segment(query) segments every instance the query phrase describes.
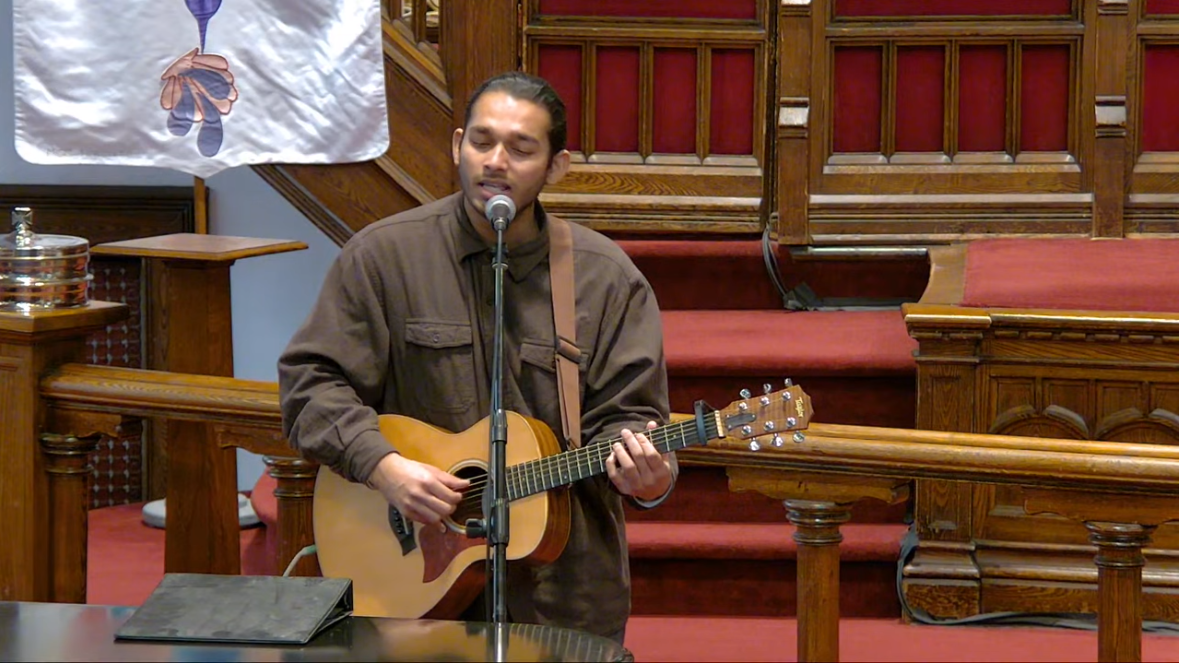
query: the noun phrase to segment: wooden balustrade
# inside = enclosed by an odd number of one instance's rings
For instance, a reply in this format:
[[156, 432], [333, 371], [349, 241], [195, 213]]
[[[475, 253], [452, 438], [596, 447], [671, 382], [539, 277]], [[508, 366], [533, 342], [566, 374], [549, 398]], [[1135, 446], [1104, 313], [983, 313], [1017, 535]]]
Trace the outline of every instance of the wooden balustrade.
[[[59, 432], [53, 440], [114, 431], [123, 417], [157, 417], [182, 427], [188, 424], [209, 428], [211, 446], [229, 452], [238, 447], [264, 457], [269, 471], [278, 481], [279, 531], [276, 566], [284, 566], [305, 546], [311, 543], [311, 501], [317, 465], [297, 457], [282, 435], [277, 384], [220, 377], [66, 363], [47, 373], [41, 381], [41, 398], [50, 415], [48, 429]], [[192, 507], [207, 505], [236, 482], [232, 467], [210, 467], [199, 464], [205, 456], [187, 446], [169, 446], [170, 463], [183, 470], [200, 469], [198, 481], [184, 483], [184, 491], [168, 491], [169, 511], [165, 530], [175, 535], [166, 539], [166, 568], [169, 572], [238, 573], [241, 565], [235, 562], [228, 571], [218, 553], [237, 546], [238, 520], [201, 514]], [[60, 519], [59, 528], [68, 530], [67, 542], [79, 542], [85, 544], [85, 520]], [[189, 540], [195, 523], [201, 523], [216, 542], [195, 547]], [[318, 575], [314, 557], [303, 559], [293, 574]], [[176, 547], [175, 543], [185, 543], [185, 551], [201, 550], [197, 556], [169, 556], [168, 550]], [[57, 601], [77, 597], [76, 588], [54, 596]], [[66, 494], [58, 503], [69, 502]]]
[[[1029, 512], [1051, 511], [1085, 523], [1098, 550], [1100, 659], [1126, 661], [1139, 659], [1141, 552], [1155, 526], [1178, 515], [1178, 451], [1160, 446], [813, 424], [800, 441], [753, 450], [750, 442], [727, 438], [708, 447], [681, 451], [684, 463], [726, 466], [733, 491], [756, 491], [783, 501], [800, 546], [798, 655], [801, 662], [838, 659], [838, 598], [840, 528], [851, 504], [866, 497], [893, 503], [909, 499], [912, 478], [980, 480], [1024, 487]], [[295, 458], [279, 431], [278, 393], [274, 383], [65, 363], [43, 375], [39, 393], [48, 414], [45, 453], [61, 459], [45, 469], [69, 477], [87, 435], [111, 429], [124, 416], [151, 416], [210, 424], [218, 447], [240, 447], [265, 456], [278, 483], [280, 562], [285, 563], [312, 540], [311, 505], [316, 466]], [[54, 532], [67, 535], [54, 566], [84, 564], [85, 522], [79, 511], [64, 507], [77, 488], [58, 480]], [[55, 585], [84, 585], [84, 577], [54, 575]], [[77, 588], [61, 588], [53, 593], [54, 600], [77, 600]], [[314, 562], [304, 560], [297, 569], [298, 574], [317, 574]], [[237, 536], [235, 530], [213, 530], [222, 538]], [[200, 497], [175, 496], [176, 502], [201, 501]], [[170, 520], [168, 528], [186, 528]]]
[[726, 438], [712, 447], [687, 449], [678, 454], [683, 462], [726, 466], [732, 491], [752, 490], [783, 501], [790, 521], [799, 528], [796, 538], [801, 547], [798, 564], [799, 662], [838, 660], [837, 597], [841, 516], [852, 502], [868, 497], [892, 502], [906, 498], [909, 482], [916, 478], [985, 481], [1019, 486], [1025, 498], [1025, 510], [1031, 513], [1050, 512], [1085, 523], [1098, 550], [1095, 560], [1098, 570], [1099, 661], [1133, 662], [1140, 660], [1142, 550], [1155, 526], [1178, 517], [1178, 449], [1161, 446], [813, 424], [802, 439], [781, 447], [754, 447], [748, 442]]

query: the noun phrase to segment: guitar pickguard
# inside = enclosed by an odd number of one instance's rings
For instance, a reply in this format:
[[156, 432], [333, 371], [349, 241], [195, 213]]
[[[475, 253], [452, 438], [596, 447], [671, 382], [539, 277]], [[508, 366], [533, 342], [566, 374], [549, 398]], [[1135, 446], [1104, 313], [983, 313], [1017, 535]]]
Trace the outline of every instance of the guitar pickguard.
[[402, 556], [407, 556], [421, 546], [424, 566], [423, 583], [429, 583], [439, 578], [459, 553], [470, 547], [483, 544], [483, 539], [469, 538], [450, 529], [438, 526], [420, 527], [417, 539], [413, 523], [406, 520], [397, 508], [388, 506], [388, 521], [401, 549]]
[[423, 583], [429, 583], [434, 581], [444, 574], [448, 567], [462, 551], [475, 546], [484, 546], [485, 542], [483, 538], [470, 538], [449, 528], [434, 525], [421, 527], [419, 536], [421, 540], [424, 567], [423, 576]]

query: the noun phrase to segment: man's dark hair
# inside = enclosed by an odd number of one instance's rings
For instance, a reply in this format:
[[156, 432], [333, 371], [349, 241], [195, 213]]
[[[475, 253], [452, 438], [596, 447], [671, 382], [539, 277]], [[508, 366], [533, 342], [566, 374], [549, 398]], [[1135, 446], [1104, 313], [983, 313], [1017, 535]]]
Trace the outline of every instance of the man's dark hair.
[[474, 105], [485, 92], [503, 92], [516, 99], [530, 101], [544, 108], [550, 114], [551, 124], [548, 134], [551, 158], [566, 148], [567, 130], [567, 121], [565, 105], [554, 88], [542, 78], [518, 71], [509, 71], [488, 79], [475, 89], [468, 101], [465, 113], [464, 126], [465, 131], [470, 123]]

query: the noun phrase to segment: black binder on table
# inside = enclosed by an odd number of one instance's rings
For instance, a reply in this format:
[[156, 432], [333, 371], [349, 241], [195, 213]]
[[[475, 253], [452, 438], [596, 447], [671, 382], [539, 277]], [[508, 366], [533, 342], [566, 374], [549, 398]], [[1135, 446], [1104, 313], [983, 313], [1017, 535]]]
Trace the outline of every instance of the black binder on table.
[[305, 644], [328, 626], [352, 614], [352, 580], [336, 578], [221, 575], [168, 573], [148, 598], [115, 633], [116, 639], [141, 640], [227, 642], [271, 644]]

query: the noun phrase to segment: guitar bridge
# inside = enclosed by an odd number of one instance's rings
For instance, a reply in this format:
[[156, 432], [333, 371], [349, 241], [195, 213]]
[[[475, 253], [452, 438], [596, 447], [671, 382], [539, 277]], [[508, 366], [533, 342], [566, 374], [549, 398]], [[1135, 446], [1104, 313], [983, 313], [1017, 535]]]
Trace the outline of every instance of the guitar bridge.
[[416, 549], [417, 545], [412, 524], [406, 520], [398, 510], [391, 505], [388, 510], [388, 520], [390, 527], [396, 538], [401, 548], [403, 557]]

